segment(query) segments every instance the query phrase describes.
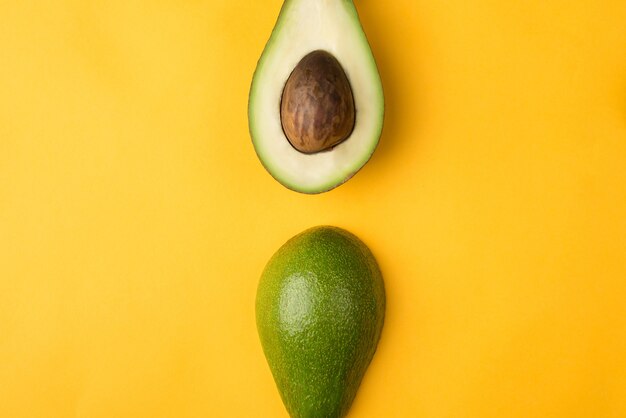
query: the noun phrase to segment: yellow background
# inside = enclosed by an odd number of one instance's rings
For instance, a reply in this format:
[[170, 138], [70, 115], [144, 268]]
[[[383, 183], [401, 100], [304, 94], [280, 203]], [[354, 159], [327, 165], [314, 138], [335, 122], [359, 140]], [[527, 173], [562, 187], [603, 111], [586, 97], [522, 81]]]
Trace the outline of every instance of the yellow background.
[[379, 148], [362, 171], [340, 188], [319, 196], [300, 195], [283, 188], [264, 171], [253, 150], [247, 130], [246, 104], [251, 75], [282, 3], [278, 0], [36, 1], [0, 1], [0, 417], [286, 417], [254, 328], [254, 299], [258, 277], [266, 261], [287, 238], [316, 224], [335, 224], [358, 234], [375, 252], [385, 276], [388, 299], [387, 318], [379, 348], [351, 411], [350, 417], [626, 417], [626, 3], [622, 0], [355, 1], [382, 75], [386, 98], [385, 128]]

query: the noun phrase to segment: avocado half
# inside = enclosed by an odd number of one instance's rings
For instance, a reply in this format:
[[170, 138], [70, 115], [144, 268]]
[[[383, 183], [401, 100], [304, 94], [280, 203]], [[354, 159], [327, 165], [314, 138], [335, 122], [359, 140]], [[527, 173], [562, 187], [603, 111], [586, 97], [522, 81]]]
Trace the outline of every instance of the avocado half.
[[[255, 150], [263, 165], [274, 178], [289, 189], [304, 193], [320, 193], [334, 188], [351, 178], [369, 159], [377, 146], [382, 130], [384, 110], [383, 90], [376, 64], [352, 0], [285, 0], [276, 24], [257, 65], [250, 91], [248, 112], [250, 133]], [[336, 59], [348, 80], [352, 95], [354, 110], [354, 122], [348, 136], [328, 149], [309, 153], [297, 150], [287, 137], [281, 118], [281, 103], [285, 86], [299, 64], [314, 51], [326, 52]], [[329, 101], [336, 101], [331, 93]]]

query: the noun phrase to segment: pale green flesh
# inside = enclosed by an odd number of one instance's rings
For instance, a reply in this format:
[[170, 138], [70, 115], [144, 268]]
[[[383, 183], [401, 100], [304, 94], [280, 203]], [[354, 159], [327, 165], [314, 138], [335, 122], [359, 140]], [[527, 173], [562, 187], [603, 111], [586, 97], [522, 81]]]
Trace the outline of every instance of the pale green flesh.
[[[382, 86], [375, 62], [355, 9], [351, 0], [286, 0], [274, 29], [257, 66], [250, 91], [249, 110], [250, 131], [255, 149], [262, 163], [272, 176], [288, 188], [305, 193], [319, 193], [333, 188], [347, 180], [367, 162], [377, 145], [382, 129], [384, 106]], [[284, 86], [293, 69], [304, 56], [313, 51], [322, 49], [330, 53], [339, 61], [347, 76], [351, 86], [355, 103], [356, 115], [355, 127], [349, 138], [331, 150], [313, 154], [304, 154], [292, 147], [283, 132], [280, 119], [280, 101]]]

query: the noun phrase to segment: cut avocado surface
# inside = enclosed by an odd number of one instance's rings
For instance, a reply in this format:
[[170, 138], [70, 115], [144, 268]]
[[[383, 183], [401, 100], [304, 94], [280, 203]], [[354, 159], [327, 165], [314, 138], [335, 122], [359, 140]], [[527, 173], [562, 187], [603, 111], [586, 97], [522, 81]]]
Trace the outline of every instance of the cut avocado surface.
[[263, 349], [283, 402], [292, 418], [339, 418], [347, 414], [368, 366], [376, 350], [383, 326], [386, 302], [383, 279], [376, 260], [366, 245], [354, 235], [342, 229], [328, 226], [321, 226], [306, 230], [286, 242], [272, 257], [264, 269], [257, 289], [256, 306], [256, 322]]
[[[255, 150], [264, 166], [275, 179], [290, 189], [305, 193], [320, 193], [331, 189], [345, 182], [367, 162], [378, 144], [383, 124], [384, 103], [382, 86], [374, 58], [362, 28], [352, 0], [285, 0], [275, 27], [258, 63], [251, 86], [248, 111], [250, 131]], [[285, 86], [299, 63], [314, 51], [323, 51], [336, 59], [348, 80], [353, 101], [354, 119], [347, 136], [329, 148], [316, 152], [304, 152], [297, 150], [287, 137], [281, 118], [281, 103]], [[336, 95], [334, 91], [327, 94], [328, 102], [336, 102]], [[325, 75], [318, 79], [327, 80]], [[340, 85], [336, 90], [343, 91]]]

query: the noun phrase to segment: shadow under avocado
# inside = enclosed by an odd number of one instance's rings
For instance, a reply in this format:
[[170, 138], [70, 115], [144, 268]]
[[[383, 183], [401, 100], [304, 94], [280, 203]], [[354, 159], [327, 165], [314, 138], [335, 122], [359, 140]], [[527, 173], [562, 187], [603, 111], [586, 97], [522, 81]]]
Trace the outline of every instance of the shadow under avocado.
[[[403, 57], [393, 53], [387, 43], [389, 38], [388, 33], [390, 27], [395, 27], [394, 31], [404, 33], [410, 33], [411, 29], [408, 25], [415, 22], [410, 20], [402, 21], [392, 21], [390, 17], [377, 14], [373, 1], [362, 0], [355, 2], [362, 24], [375, 59], [382, 82], [385, 102], [385, 111], [382, 135], [379, 144], [370, 161], [364, 168], [365, 170], [382, 163], [402, 152], [404, 141], [414, 141], [420, 139], [407, 136], [407, 122], [414, 124], [416, 119], [421, 119], [419, 98], [409, 89], [402, 86], [405, 81], [400, 66], [405, 65]], [[413, 54], [410, 43], [402, 54]], [[411, 111], [402, 108], [410, 105]], [[410, 113], [410, 118], [405, 117]]]

